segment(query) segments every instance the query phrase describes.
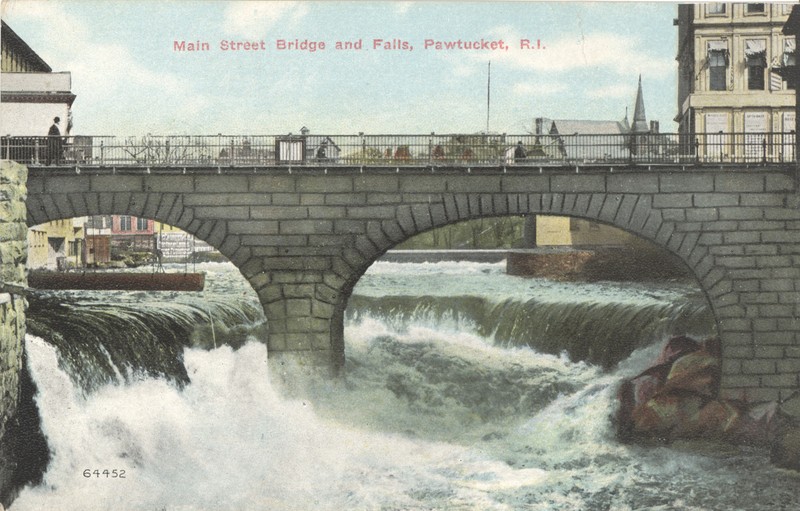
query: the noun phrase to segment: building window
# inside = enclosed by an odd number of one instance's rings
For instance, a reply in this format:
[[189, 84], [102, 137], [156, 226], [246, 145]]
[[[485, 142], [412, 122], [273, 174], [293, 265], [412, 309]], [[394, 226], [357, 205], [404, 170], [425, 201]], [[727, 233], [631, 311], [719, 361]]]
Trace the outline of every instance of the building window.
[[129, 216], [120, 216], [120, 231], [131, 231], [131, 225], [132, 227], [131, 221], [131, 217]]
[[709, 90], [720, 91], [726, 90], [726, 83], [728, 60], [728, 53], [726, 41], [712, 41], [708, 43]]
[[76, 257], [80, 256], [80, 241], [76, 240], [74, 241], [70, 241], [68, 244], [69, 256]]
[[724, 15], [726, 12], [726, 4], [721, 2], [711, 2], [706, 5], [706, 11], [707, 15]]
[[747, 72], [747, 76], [748, 90], [764, 90], [765, 86], [766, 52], [766, 42], [763, 40], [747, 40], [745, 44], [745, 49]]
[[148, 229], [148, 220], [145, 218], [137, 218], [137, 231], [147, 231]]
[[746, 11], [748, 14], [763, 13], [765, 12], [765, 4], [763, 3], [748, 3], [746, 6]]

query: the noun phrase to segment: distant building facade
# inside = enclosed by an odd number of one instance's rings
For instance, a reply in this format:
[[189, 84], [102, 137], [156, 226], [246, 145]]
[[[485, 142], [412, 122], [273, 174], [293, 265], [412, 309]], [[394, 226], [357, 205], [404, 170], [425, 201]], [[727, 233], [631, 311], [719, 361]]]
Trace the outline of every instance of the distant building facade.
[[635, 242], [637, 237], [619, 229], [600, 223], [577, 218], [558, 216], [536, 215], [536, 246], [564, 246], [581, 247], [604, 246], [626, 246]]
[[32, 227], [28, 231], [28, 253], [27, 268], [32, 269], [63, 270], [70, 268], [82, 267], [85, 263], [85, 236], [84, 225], [85, 217], [59, 220]]
[[111, 251], [112, 257], [127, 252], [146, 252], [155, 253], [154, 225], [153, 220], [129, 215], [112, 215], [111, 234]]
[[790, 137], [780, 137], [781, 133], [789, 133], [795, 130], [795, 91], [781, 79], [781, 69], [795, 63], [795, 37], [782, 35], [782, 29], [789, 16], [793, 3], [727, 3], [705, 2], [679, 6], [675, 23], [678, 27], [678, 113], [675, 119], [682, 134], [705, 137], [700, 144], [700, 157], [724, 161], [734, 157], [754, 160], [762, 156], [761, 142], [773, 132], [779, 140], [769, 140], [770, 157], [790, 161], [794, 159], [794, 149]]
[[201, 253], [218, 254], [211, 246], [176, 227], [146, 218], [127, 215], [105, 215], [88, 217], [86, 224], [86, 262], [90, 265], [102, 265], [122, 258], [130, 252], [154, 254], [153, 260], [160, 254], [162, 262], [183, 262], [191, 259]]

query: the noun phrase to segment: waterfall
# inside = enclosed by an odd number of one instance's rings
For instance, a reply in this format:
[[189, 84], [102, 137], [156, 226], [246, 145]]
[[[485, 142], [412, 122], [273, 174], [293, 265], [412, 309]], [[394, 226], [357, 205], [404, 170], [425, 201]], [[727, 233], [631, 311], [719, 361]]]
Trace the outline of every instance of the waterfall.
[[698, 337], [712, 335], [714, 327], [714, 320], [707, 305], [697, 300], [692, 300], [675, 303], [658, 303], [644, 304], [611, 302], [603, 303], [595, 301], [543, 302], [536, 299], [504, 299], [497, 301], [486, 297], [466, 296], [445, 297], [433, 296], [405, 296], [375, 297], [354, 295], [348, 304], [347, 317], [349, 321], [358, 322], [367, 317], [373, 317], [401, 329], [416, 323], [445, 326], [473, 332], [503, 346], [527, 346], [539, 352], [557, 355], [565, 351], [573, 361], [582, 360], [608, 368], [627, 357], [635, 350], [672, 335], [688, 333]]

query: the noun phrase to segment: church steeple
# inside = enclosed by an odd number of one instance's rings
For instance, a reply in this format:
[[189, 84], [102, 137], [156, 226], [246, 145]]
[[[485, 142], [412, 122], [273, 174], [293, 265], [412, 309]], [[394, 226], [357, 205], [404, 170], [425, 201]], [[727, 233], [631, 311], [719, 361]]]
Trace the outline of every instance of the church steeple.
[[633, 119], [633, 125], [631, 131], [633, 133], [647, 133], [649, 129], [646, 119], [642, 88], [641, 75], [639, 75], [639, 80], [634, 112]]

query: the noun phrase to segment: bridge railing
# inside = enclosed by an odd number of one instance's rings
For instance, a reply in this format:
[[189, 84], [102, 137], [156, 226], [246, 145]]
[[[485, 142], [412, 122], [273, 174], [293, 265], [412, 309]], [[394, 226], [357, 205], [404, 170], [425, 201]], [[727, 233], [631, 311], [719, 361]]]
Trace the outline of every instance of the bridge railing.
[[392, 166], [575, 165], [745, 163], [783, 163], [795, 161], [795, 133], [783, 133], [621, 134], [598, 135], [466, 134], [432, 134], [422, 135], [210, 135], [129, 136], [0, 137], [1, 157], [33, 165], [132, 166], [203, 166], [214, 167], [287, 165], [310, 166]]

